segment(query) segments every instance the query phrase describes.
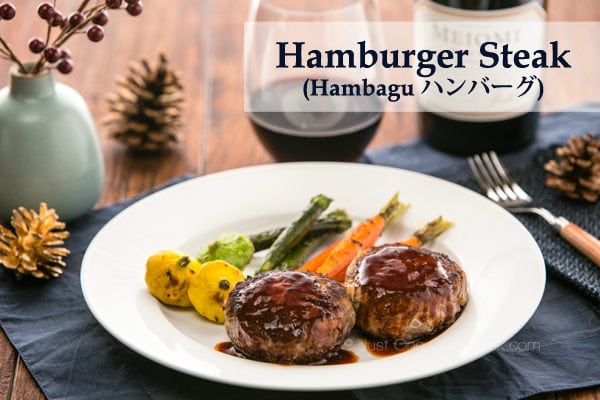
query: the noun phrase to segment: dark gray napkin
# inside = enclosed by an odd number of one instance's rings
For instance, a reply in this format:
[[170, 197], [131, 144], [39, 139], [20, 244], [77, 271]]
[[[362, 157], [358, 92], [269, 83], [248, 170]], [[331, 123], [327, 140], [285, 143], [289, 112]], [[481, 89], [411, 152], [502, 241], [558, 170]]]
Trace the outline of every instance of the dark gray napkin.
[[[90, 214], [69, 225], [71, 235], [66, 245], [72, 250], [64, 276], [52, 282], [16, 281], [7, 270], [0, 271], [0, 324], [48, 398], [69, 400], [90, 399], [182, 399], [203, 398], [234, 399], [245, 398], [268, 399], [419, 399], [442, 398], [465, 399], [494, 399], [519, 398], [541, 392], [600, 385], [600, 319], [597, 304], [552, 276], [548, 280], [546, 291], [539, 308], [523, 330], [494, 352], [470, 364], [450, 372], [414, 382], [371, 389], [328, 393], [279, 392], [247, 389], [213, 383], [178, 373], [137, 355], [111, 337], [92, 317], [83, 300], [79, 278], [81, 259], [91, 239], [102, 226], [131, 202], [126, 202]], [[444, 156], [437, 171], [430, 167], [439, 155], [418, 142], [406, 146], [369, 153], [371, 162], [395, 163], [401, 160], [404, 167], [442, 174], [442, 170], [461, 180], [467, 177], [463, 160]], [[600, 127], [600, 119], [597, 115], [580, 122], [586, 114], [551, 115], [544, 118], [544, 124], [554, 126], [557, 120], [563, 123], [581, 123], [581, 131]], [[416, 152], [423, 158], [413, 158], [414, 165], [405, 162]]]

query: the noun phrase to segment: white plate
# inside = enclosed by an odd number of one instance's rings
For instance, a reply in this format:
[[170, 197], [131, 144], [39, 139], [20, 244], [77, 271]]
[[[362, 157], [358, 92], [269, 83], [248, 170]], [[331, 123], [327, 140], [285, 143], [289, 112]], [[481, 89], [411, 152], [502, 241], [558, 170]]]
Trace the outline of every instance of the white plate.
[[[545, 269], [540, 251], [532, 237], [513, 216], [478, 194], [446, 181], [404, 170], [356, 164], [330, 163], [293, 163], [244, 168], [193, 179], [156, 193], [124, 210], [105, 226], [92, 241], [84, 257], [81, 274], [82, 287], [87, 304], [98, 321], [113, 335], [128, 347], [157, 362], [182, 372], [218, 382], [251, 387], [288, 390], [325, 390], [361, 388], [403, 382], [437, 374], [461, 366], [494, 350], [518, 332], [535, 311], [545, 287]], [[203, 244], [228, 231], [253, 232], [287, 223], [299, 213], [314, 194], [322, 193], [336, 199], [332, 206], [345, 208], [356, 221], [375, 214], [395, 191], [400, 191], [401, 200], [413, 204], [406, 215], [386, 230], [380, 242], [396, 241], [406, 237], [425, 222], [440, 214], [456, 224], [430, 247], [446, 252], [463, 266], [468, 279], [470, 300], [457, 322], [433, 340], [400, 354], [381, 358], [370, 355], [359, 338], [353, 337], [348, 349], [357, 354], [360, 360], [352, 364], [317, 366], [283, 366], [236, 358], [214, 350], [215, 344], [228, 340], [223, 327], [204, 320], [193, 311], [164, 306], [148, 293], [144, 282], [145, 262], [148, 256], [161, 249], [176, 248], [193, 253]]]

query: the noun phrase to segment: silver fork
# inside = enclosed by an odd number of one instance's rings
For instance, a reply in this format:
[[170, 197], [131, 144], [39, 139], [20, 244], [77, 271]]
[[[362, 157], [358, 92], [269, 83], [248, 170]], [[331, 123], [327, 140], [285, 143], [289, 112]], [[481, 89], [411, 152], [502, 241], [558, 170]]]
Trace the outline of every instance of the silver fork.
[[514, 213], [533, 213], [540, 216], [560, 233], [562, 237], [592, 261], [595, 265], [600, 267], [600, 241], [590, 234], [561, 216], [556, 216], [545, 208], [533, 206], [533, 200], [512, 178], [494, 151], [469, 157], [468, 162], [472, 172], [479, 185], [488, 198], [510, 211]]

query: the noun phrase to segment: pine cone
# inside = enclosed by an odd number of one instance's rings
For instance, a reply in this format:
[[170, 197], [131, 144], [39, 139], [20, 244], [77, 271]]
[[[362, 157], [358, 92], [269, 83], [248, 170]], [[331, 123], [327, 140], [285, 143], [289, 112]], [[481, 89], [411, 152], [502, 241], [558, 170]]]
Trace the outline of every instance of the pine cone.
[[152, 152], [169, 148], [180, 140], [182, 105], [184, 100], [183, 88], [179, 74], [168, 67], [168, 62], [164, 54], [159, 54], [159, 64], [152, 68], [144, 58], [139, 62], [130, 64], [128, 77], [121, 77], [117, 80], [118, 92], [107, 96], [110, 112], [104, 123], [111, 131], [111, 136], [134, 150]]
[[582, 199], [591, 202], [597, 201], [600, 195], [600, 139], [595, 139], [591, 133], [582, 137], [578, 136], [571, 137], [566, 145], [557, 149], [555, 154], [559, 157], [559, 161], [553, 160], [546, 163], [544, 167], [547, 173], [546, 180], [546, 185], [552, 188], [556, 188], [563, 192], [569, 197], [573, 199]]
[[0, 225], [0, 263], [9, 269], [14, 270], [18, 278], [30, 275], [39, 278], [49, 279], [51, 277], [55, 278], [61, 275], [66, 265], [62, 258], [70, 253], [66, 248], [61, 247], [69, 234], [65, 229], [65, 223], [58, 220], [58, 216], [54, 209], [48, 209], [46, 203], [40, 203], [39, 214], [34, 210], [27, 210], [21, 206], [18, 210], [13, 210], [11, 221], [14, 232]]

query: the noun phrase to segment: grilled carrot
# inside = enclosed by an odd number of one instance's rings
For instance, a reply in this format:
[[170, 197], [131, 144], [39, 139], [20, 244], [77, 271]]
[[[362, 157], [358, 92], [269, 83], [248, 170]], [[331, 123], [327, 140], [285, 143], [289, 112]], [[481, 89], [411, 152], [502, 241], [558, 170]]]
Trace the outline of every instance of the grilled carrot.
[[[398, 196], [397, 192], [388, 203], [375, 218], [382, 218], [386, 221], [386, 224], [392, 220], [396, 216], [405, 212], [409, 205], [398, 203]], [[335, 242], [304, 264], [299, 270], [305, 270], [315, 272], [323, 263], [337, 246], [340, 244], [341, 240]], [[351, 231], [350, 235], [352, 235]]]
[[336, 275], [330, 278], [339, 282], [344, 282], [346, 278], [346, 274], [347, 268], [346, 269], [340, 270], [340, 272]]
[[400, 242], [402, 244], [409, 246], [417, 247], [421, 247], [422, 246], [422, 242], [415, 236], [414, 235]]
[[344, 275], [347, 268], [360, 251], [372, 247], [378, 239], [386, 225], [396, 216], [405, 212], [409, 206], [398, 202], [398, 194], [395, 194], [381, 211], [377, 215], [362, 222], [358, 225], [345, 237], [339, 241], [316, 270], [316, 272], [331, 277], [340, 277]]
[[325, 260], [333, 250], [339, 243], [339, 241], [336, 241], [329, 246], [320, 253], [311, 259], [302, 266], [299, 270], [304, 270], [314, 272], [322, 265]]

